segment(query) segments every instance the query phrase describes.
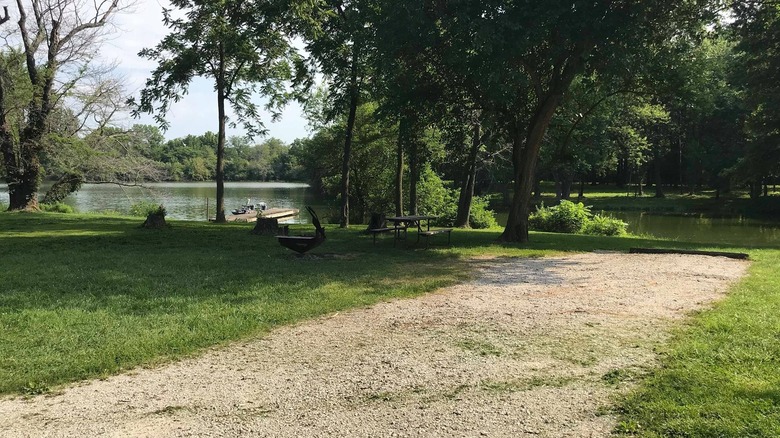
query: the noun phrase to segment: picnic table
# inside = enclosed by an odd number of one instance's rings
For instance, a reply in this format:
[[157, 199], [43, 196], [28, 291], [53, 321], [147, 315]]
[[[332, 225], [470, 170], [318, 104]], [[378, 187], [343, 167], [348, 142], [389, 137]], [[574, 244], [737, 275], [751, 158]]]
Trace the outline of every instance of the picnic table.
[[[388, 217], [386, 220], [394, 224], [393, 230], [395, 234], [395, 240], [401, 240], [400, 233], [404, 231], [404, 239], [406, 239], [408, 228], [417, 228], [417, 242], [419, 242], [421, 236], [426, 237], [426, 249], [429, 245], [429, 241], [431, 236], [444, 233], [448, 234], [448, 244], [449, 246], [452, 229], [451, 228], [447, 228], [431, 230], [430, 225], [430, 220], [436, 218], [436, 216], [422, 215], [411, 215], [407, 216]], [[422, 221], [426, 222], [425, 230], [423, 230]]]
[[393, 222], [396, 233], [396, 237], [397, 239], [401, 229], [406, 233], [407, 229], [411, 227], [417, 227], [418, 232], [422, 232], [422, 221], [426, 221], [426, 229], [430, 231], [430, 220], [436, 218], [436, 216], [418, 215], [411, 215], [405, 216], [388, 217], [386, 221]]

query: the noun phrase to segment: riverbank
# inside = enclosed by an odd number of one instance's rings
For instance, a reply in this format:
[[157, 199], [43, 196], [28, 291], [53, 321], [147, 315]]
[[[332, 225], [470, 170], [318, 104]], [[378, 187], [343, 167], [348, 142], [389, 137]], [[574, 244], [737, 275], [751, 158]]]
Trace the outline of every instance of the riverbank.
[[[701, 402], [701, 411], [719, 415], [724, 425], [757, 423], [765, 431], [779, 425], [777, 405], [752, 408], [756, 397], [772, 397], [757, 390], [777, 383], [778, 376], [771, 357], [780, 357], [777, 345], [768, 337], [780, 327], [779, 305], [780, 251], [776, 249], [754, 250], [725, 245], [707, 246], [634, 238], [612, 238], [534, 233], [530, 244], [519, 247], [493, 244], [501, 230], [454, 231], [452, 248], [438, 248], [428, 251], [393, 247], [389, 238], [372, 245], [370, 236], [360, 236], [357, 230], [328, 229], [328, 241], [313, 254], [299, 259], [270, 238], [250, 235], [247, 225], [218, 226], [205, 223], [173, 221], [170, 229], [155, 231], [139, 229], [139, 218], [74, 215], [1, 213], [0, 218], [0, 257], [3, 261], [3, 289], [0, 293], [0, 393], [31, 395], [56, 391], [65, 383], [110, 375], [139, 366], [152, 366], [191, 356], [210, 347], [262, 335], [277, 327], [331, 313], [397, 298], [412, 297], [473, 278], [473, 257], [533, 257], [570, 251], [625, 250], [632, 246], [660, 246], [749, 252], [755, 260], [749, 276], [721, 306], [696, 318], [694, 325], [711, 317], [720, 321], [713, 327], [722, 331], [715, 340], [705, 334], [714, 329], [706, 322], [703, 336], [683, 327], [662, 363], [681, 369], [701, 358], [695, 355], [673, 353], [691, 342], [712, 353], [702, 363], [718, 359], [728, 376], [703, 371], [692, 376], [702, 390], [689, 394]], [[644, 397], [646, 417], [655, 419], [652, 426], [636, 408], [623, 422], [629, 428], [635, 420], [643, 430], [661, 430], [675, 426], [673, 415], [654, 415], [652, 409], [667, 405], [675, 406], [673, 392], [655, 391]], [[739, 345], [735, 357], [718, 354], [729, 344]], [[755, 366], [741, 367], [750, 356], [764, 361]], [[726, 379], [730, 382], [728, 392], [715, 390]], [[743, 406], [738, 410], [718, 409], [723, 406]]]

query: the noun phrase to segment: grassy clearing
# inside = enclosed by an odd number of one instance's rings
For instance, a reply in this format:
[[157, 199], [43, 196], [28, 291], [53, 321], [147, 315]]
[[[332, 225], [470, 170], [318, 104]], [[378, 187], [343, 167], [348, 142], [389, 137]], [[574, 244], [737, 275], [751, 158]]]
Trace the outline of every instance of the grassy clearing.
[[[44, 393], [63, 383], [112, 374], [120, 370], [172, 360], [218, 344], [261, 334], [275, 327], [332, 312], [398, 297], [413, 296], [469, 278], [472, 257], [533, 257], [568, 251], [625, 250], [632, 246], [646, 246], [748, 251], [755, 261], [749, 277], [736, 287], [730, 297], [712, 310], [700, 314], [678, 330], [673, 343], [662, 353], [663, 368], [637, 377], [645, 383], [623, 403], [619, 432], [649, 436], [780, 436], [780, 337], [780, 250], [705, 246], [658, 240], [535, 233], [531, 244], [521, 247], [493, 243], [501, 230], [454, 231], [452, 248], [436, 247], [427, 251], [414, 246], [393, 248], [389, 235], [372, 245], [371, 238], [353, 230], [328, 229], [328, 241], [310, 256], [300, 258], [278, 245], [273, 238], [250, 235], [248, 225], [217, 226], [204, 223], [174, 222], [169, 230], [155, 231], [139, 229], [139, 218], [74, 215], [0, 213], [0, 393]], [[610, 385], [635, 378], [620, 371], [603, 377]], [[493, 354], [487, 346], [470, 343], [463, 348]]]
[[190, 354], [198, 349], [266, 331], [274, 327], [319, 315], [392, 298], [419, 294], [463, 279], [469, 273], [452, 253], [411, 251], [384, 245], [372, 248], [370, 238], [359, 237], [356, 232], [331, 231], [327, 244], [314, 254], [332, 253], [339, 256], [299, 258], [277, 244], [274, 238], [252, 236], [248, 226], [224, 226], [179, 222], [167, 230], [155, 231], [139, 229], [140, 219], [48, 214], [0, 214], [0, 257], [2, 261], [0, 301], [0, 392], [40, 393], [59, 383], [109, 374], [141, 364], [152, 364]]

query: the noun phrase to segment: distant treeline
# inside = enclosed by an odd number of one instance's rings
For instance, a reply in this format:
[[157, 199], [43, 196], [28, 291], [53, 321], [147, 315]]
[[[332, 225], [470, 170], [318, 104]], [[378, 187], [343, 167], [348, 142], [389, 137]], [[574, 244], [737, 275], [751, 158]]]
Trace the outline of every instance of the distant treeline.
[[[142, 155], [156, 163], [162, 170], [163, 179], [170, 181], [210, 181], [215, 180], [217, 139], [217, 134], [210, 132], [200, 135], [191, 135], [166, 141], [158, 129], [154, 126], [136, 125], [131, 129], [137, 142], [136, 146]], [[278, 139], [272, 138], [256, 144], [244, 137], [230, 137], [226, 145], [225, 162], [225, 178], [229, 181], [299, 181], [305, 179], [302, 169], [290, 146]]]

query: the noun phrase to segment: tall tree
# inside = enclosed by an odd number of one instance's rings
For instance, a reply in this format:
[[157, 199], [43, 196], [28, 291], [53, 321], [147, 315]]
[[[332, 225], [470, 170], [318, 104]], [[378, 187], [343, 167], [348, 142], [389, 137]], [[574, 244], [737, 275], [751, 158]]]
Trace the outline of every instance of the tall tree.
[[328, 121], [346, 114], [347, 118], [343, 148], [341, 178], [341, 201], [340, 226], [344, 228], [349, 226], [350, 216], [350, 178], [353, 142], [357, 110], [360, 103], [363, 87], [367, 74], [365, 55], [368, 49], [365, 45], [368, 40], [366, 33], [371, 31], [366, 26], [362, 14], [363, 1], [357, 0], [325, 0], [322, 4], [323, 8], [318, 25], [305, 31], [307, 42], [307, 50], [315, 61], [328, 83], [328, 98], [329, 104], [325, 114]]
[[594, 2], [578, 1], [512, 2], [501, 0], [479, 2], [453, 1], [439, 7], [441, 30], [448, 36], [457, 55], [450, 58], [475, 82], [482, 95], [482, 106], [500, 116], [501, 124], [513, 143], [514, 193], [506, 228], [500, 239], [504, 241], [523, 242], [528, 241], [528, 217], [535, 170], [540, 148], [552, 119], [574, 79], [586, 72], [612, 68], [623, 59], [633, 59], [632, 55], [679, 33], [698, 27], [699, 18], [705, 15], [707, 0], [684, 2], [669, 0], [654, 2]]
[[413, 215], [417, 213], [419, 203], [417, 193], [421, 170], [425, 163], [426, 154], [424, 137], [426, 132], [442, 113], [441, 108], [445, 101], [442, 97], [442, 72], [434, 68], [435, 60], [440, 55], [440, 32], [431, 12], [434, 5], [430, 2], [398, 2], [390, 0], [375, 1], [368, 19], [374, 31], [370, 61], [377, 76], [375, 89], [381, 105], [381, 112], [386, 118], [397, 121], [399, 125], [397, 146], [396, 213], [402, 213], [404, 157], [408, 157], [409, 183], [408, 211]]
[[734, 11], [736, 19], [733, 25], [738, 38], [737, 50], [739, 54], [740, 74], [734, 76], [746, 90], [746, 104], [751, 112], [746, 122], [745, 129], [748, 141], [746, 154], [737, 168], [736, 175], [740, 181], [750, 183], [752, 197], [759, 196], [762, 180], [767, 177], [780, 174], [780, 84], [780, 14], [780, 5], [777, 1], [765, 0], [753, 0], [741, 2], [734, 2]]
[[[17, 0], [18, 23], [12, 37], [6, 39], [4, 58], [19, 53], [23, 60], [24, 78], [16, 75], [16, 69], [0, 71], [0, 142], [9, 194], [9, 210], [38, 209], [38, 192], [43, 174], [42, 162], [48, 143], [46, 136], [50, 131], [53, 113], [76, 95], [83, 94], [87, 80], [92, 77], [92, 64], [106, 26], [115, 14], [123, 9], [118, 0], [93, 2], [65, 0]], [[5, 7], [2, 22], [11, 21]], [[23, 47], [17, 52], [16, 42]], [[30, 92], [19, 92], [25, 88]]]
[[164, 10], [164, 23], [171, 31], [156, 47], [142, 50], [139, 55], [159, 63], [147, 82], [135, 111], [136, 116], [141, 112], [156, 113], [155, 118], [163, 128], [169, 126], [164, 117], [171, 103], [182, 99], [194, 77], [202, 76], [213, 80], [216, 94], [218, 132], [216, 174], [217, 222], [225, 222], [224, 190], [226, 129], [228, 125], [227, 107], [228, 103], [239, 120], [228, 123], [235, 128], [239, 121], [250, 135], [265, 133], [257, 104], [252, 100], [258, 93], [269, 99], [266, 108], [277, 118], [283, 106], [291, 97], [286, 81], [302, 79], [303, 66], [301, 58], [289, 41], [286, 14], [290, 12], [285, 2], [274, 0], [247, 2], [239, 0], [172, 0], [172, 5], [184, 14], [177, 19], [172, 10]]

